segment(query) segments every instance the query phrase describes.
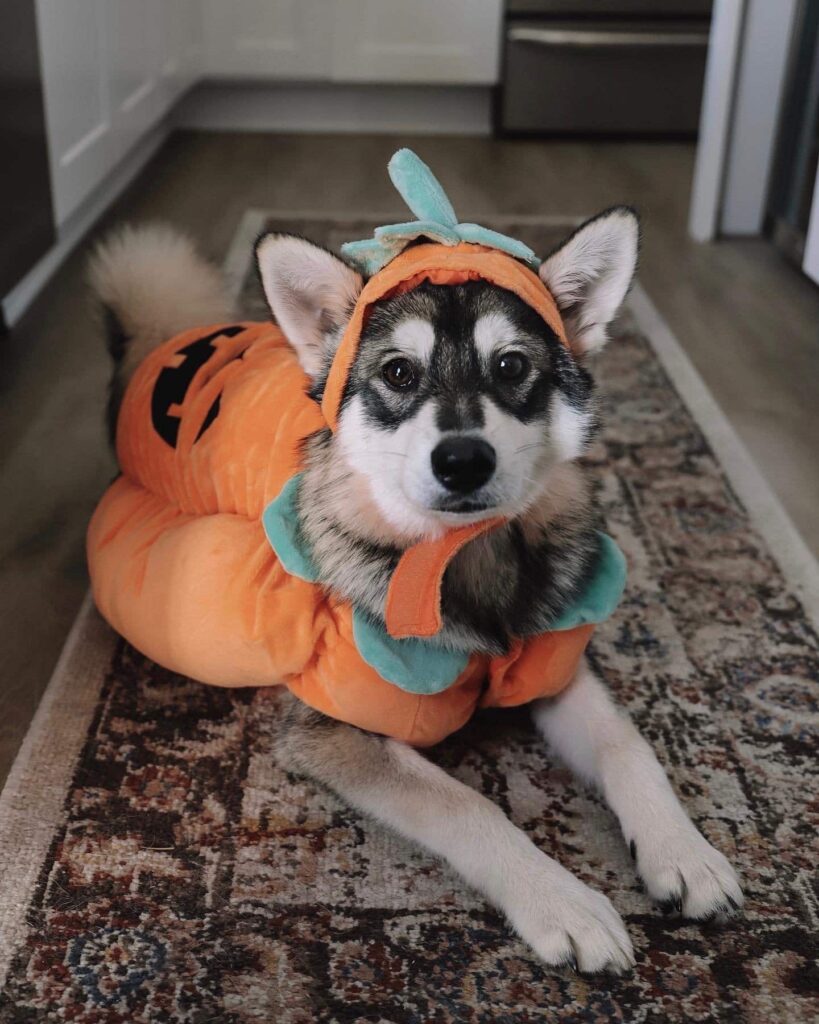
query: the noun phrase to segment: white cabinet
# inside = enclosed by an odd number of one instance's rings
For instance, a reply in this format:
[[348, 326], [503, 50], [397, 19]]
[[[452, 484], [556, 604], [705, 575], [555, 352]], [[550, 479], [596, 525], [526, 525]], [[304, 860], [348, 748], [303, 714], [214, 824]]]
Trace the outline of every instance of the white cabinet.
[[331, 0], [204, 0], [205, 73], [217, 77], [246, 78], [261, 80], [287, 79], [292, 80], [328, 78], [332, 19]]
[[206, 73], [218, 77], [297, 81], [318, 80], [346, 83], [492, 84], [498, 80], [502, 0], [231, 0], [204, 0]]
[[106, 48], [103, 0], [37, 0], [37, 13], [55, 214], [59, 224], [104, 175], [111, 164], [115, 148], [106, 67]]
[[159, 25], [160, 29], [159, 52], [160, 56], [159, 75], [159, 102], [162, 113], [166, 112], [175, 101], [194, 83], [201, 69], [202, 59], [202, 41], [203, 21], [201, 0], [152, 0], [158, 5], [160, 13]]
[[159, 61], [158, 42], [158, 10], [155, 0], [104, 0], [104, 32], [106, 43], [106, 80], [103, 86], [108, 92], [118, 156], [125, 153], [151, 126], [158, 103]]
[[200, 0], [36, 0], [54, 206], [58, 224], [62, 223], [152, 126], [193, 79], [200, 36]]
[[448, 84], [492, 84], [498, 81], [502, 0], [346, 0], [336, 0], [332, 56], [332, 78], [340, 82]]

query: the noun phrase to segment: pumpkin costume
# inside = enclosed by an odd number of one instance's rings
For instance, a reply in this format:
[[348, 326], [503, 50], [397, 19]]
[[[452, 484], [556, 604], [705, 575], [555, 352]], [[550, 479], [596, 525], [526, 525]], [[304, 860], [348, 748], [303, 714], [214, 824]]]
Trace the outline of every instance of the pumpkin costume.
[[[558, 309], [519, 243], [507, 239], [515, 251], [502, 251], [503, 236], [460, 238], [458, 224], [442, 224], [451, 235], [391, 252], [396, 238], [435, 237], [429, 197], [412, 194], [421, 227], [402, 225], [383, 249], [380, 269], [378, 240], [352, 244], [347, 256], [375, 273], [364, 286], [334, 360], [321, 405], [307, 396], [308, 381], [283, 333], [269, 322], [216, 325], [185, 332], [152, 352], [135, 372], [126, 392], [118, 419], [117, 450], [122, 473], [102, 498], [88, 529], [88, 555], [95, 601], [103, 616], [133, 645], [163, 666], [209, 684], [228, 686], [285, 685], [305, 703], [337, 719], [420, 746], [434, 744], [464, 724], [478, 706], [512, 706], [561, 691], [571, 679], [595, 625], [612, 613], [624, 584], [624, 559], [611, 539], [601, 534], [597, 569], [580, 599], [540, 636], [518, 639], [504, 657], [449, 651], [428, 640], [440, 629], [440, 586], [448, 562], [474, 535], [499, 526], [496, 520], [452, 530], [439, 540], [417, 544], [401, 557], [390, 584], [383, 627], [322, 586], [300, 532], [295, 509], [302, 439], [319, 429], [335, 427], [350, 366], [371, 304], [427, 281], [442, 284], [481, 279], [513, 291], [537, 311], [565, 343]], [[440, 204], [440, 187], [413, 154], [401, 151], [394, 179], [409, 167]]]

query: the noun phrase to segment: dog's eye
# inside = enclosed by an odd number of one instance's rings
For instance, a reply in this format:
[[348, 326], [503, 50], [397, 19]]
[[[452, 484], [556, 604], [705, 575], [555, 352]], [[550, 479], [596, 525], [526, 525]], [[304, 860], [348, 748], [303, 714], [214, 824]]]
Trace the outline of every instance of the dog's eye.
[[495, 375], [499, 380], [509, 383], [519, 382], [525, 378], [529, 369], [529, 360], [521, 353], [512, 351], [503, 353], [496, 357], [494, 367]]
[[409, 359], [401, 357], [396, 357], [384, 364], [381, 370], [382, 378], [390, 388], [401, 391], [406, 390], [412, 386], [416, 380], [415, 368]]

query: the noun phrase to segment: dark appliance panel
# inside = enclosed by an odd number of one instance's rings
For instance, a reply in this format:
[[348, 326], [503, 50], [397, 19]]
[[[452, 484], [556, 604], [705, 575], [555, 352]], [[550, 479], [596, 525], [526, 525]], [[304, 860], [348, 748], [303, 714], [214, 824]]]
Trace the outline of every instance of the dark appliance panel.
[[534, 16], [544, 15], [570, 18], [585, 16], [616, 19], [631, 16], [647, 18], [684, 18], [701, 17], [710, 18], [713, 0], [507, 0], [507, 11], [509, 15]]
[[[693, 0], [512, 0], [505, 23], [503, 74], [497, 107], [497, 128], [503, 133], [517, 134], [645, 136], [694, 136], [698, 128], [710, 25], [706, 4]], [[520, 16], [524, 6], [529, 16]]]
[[1, 0], [0, 5], [0, 150], [3, 154], [0, 170], [0, 295], [6, 295], [51, 246], [55, 239], [50, 190], [50, 178], [34, 3], [30, 0]]

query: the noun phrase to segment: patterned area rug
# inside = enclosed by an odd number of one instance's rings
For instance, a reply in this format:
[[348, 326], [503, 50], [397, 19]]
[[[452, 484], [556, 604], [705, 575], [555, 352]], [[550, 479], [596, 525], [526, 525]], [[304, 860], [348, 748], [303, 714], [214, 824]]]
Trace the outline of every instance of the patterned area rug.
[[[336, 797], [286, 770], [270, 753], [278, 722], [277, 692], [209, 688], [167, 673], [117, 639], [90, 609], [82, 614], [0, 803], [0, 1022], [73, 1021], [84, 1024], [377, 1022], [384, 1024], [575, 1022], [800, 1022], [819, 1019], [819, 975], [813, 956], [817, 918], [817, 641], [806, 614], [638, 323], [627, 315], [616, 339], [597, 361], [596, 374], [607, 394], [606, 435], [592, 455], [610, 530], [627, 554], [631, 576], [622, 609], [594, 636], [592, 660], [654, 747], [700, 829], [739, 867], [748, 897], [745, 917], [725, 927], [692, 925], [658, 913], [640, 889], [617, 826], [602, 804], [548, 758], [522, 712], [484, 714], [432, 755], [458, 778], [490, 795], [539, 846], [610, 897], [627, 922], [639, 956], [636, 970], [625, 978], [593, 980], [544, 970], [495, 912], [438, 863], [349, 810]], [[329, 245], [370, 234], [373, 223], [291, 217], [274, 223]], [[229, 266], [249, 316], [265, 315], [252, 275], [246, 229]], [[491, 224], [545, 252], [555, 240], [554, 227], [529, 221]]]

